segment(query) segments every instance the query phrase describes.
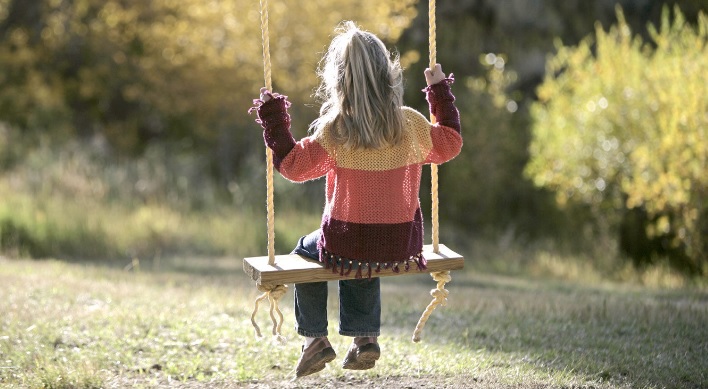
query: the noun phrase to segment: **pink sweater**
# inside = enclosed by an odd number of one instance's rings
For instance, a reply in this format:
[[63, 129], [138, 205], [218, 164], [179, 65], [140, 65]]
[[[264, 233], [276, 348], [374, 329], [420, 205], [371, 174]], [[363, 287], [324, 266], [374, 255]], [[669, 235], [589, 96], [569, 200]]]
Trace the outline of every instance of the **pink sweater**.
[[422, 270], [426, 265], [421, 253], [423, 244], [423, 219], [418, 198], [422, 165], [431, 163], [440, 164], [450, 160], [460, 153], [462, 142], [459, 115], [450, 88], [452, 77], [424, 89], [431, 112], [436, 116], [437, 124], [432, 124], [420, 113], [409, 107], [402, 107], [405, 124], [405, 135], [402, 144], [380, 149], [351, 149], [335, 143], [327, 131], [295, 141], [290, 131], [290, 117], [286, 110], [290, 104], [283, 95], [264, 103], [260, 100], [255, 101], [259, 122], [265, 130], [264, 135], [265, 144], [273, 150], [275, 168], [286, 178], [295, 182], [302, 182], [326, 176], [326, 202], [321, 222], [320, 260], [337, 272], [346, 276], [356, 267], [356, 277], [361, 277], [364, 270], [370, 277], [372, 270], [390, 269], [396, 273], [402, 268], [407, 271], [412, 263]]

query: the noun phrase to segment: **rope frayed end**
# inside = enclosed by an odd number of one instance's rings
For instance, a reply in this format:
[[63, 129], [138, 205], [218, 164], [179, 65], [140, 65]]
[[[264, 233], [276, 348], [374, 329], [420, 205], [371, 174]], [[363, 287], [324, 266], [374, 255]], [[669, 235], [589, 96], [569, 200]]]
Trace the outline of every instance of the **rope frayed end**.
[[[262, 335], [260, 329], [255, 320], [256, 315], [261, 301], [268, 299], [270, 306], [270, 316], [273, 323], [272, 333], [277, 340], [282, 343], [287, 340], [281, 335], [281, 330], [284, 319], [278, 305], [279, 300], [287, 293], [287, 285], [257, 284], [258, 291], [264, 292], [256, 298], [253, 311], [251, 317], [251, 322], [255, 330], [257, 339], [261, 339]], [[275, 313], [277, 313], [278, 317], [276, 320]]]

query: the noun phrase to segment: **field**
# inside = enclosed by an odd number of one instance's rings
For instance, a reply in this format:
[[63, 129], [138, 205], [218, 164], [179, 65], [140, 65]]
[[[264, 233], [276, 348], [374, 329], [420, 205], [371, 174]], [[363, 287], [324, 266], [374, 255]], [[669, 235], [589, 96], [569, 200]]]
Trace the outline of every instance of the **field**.
[[[270, 337], [256, 340], [249, 318], [257, 291], [241, 271], [241, 261], [236, 258], [165, 258], [159, 263], [135, 263], [110, 266], [49, 260], [0, 259], [0, 387], [96, 388], [100, 387], [269, 388], [294, 387], [561, 388], [708, 388], [708, 294], [703, 287], [648, 287], [633, 283], [587, 282], [535, 276], [506, 276], [480, 270], [469, 257], [467, 269], [453, 273], [448, 306], [435, 310], [418, 344], [409, 341], [416, 321], [430, 299], [428, 290], [435, 286], [428, 275], [388, 278], [383, 283], [382, 358], [373, 370], [352, 373], [339, 367], [349, 342], [336, 334], [337, 305], [332, 297], [336, 284], [330, 286], [330, 338], [339, 356], [324, 372], [295, 381], [291, 372], [298, 358], [301, 341], [293, 330], [292, 291], [287, 294], [282, 304], [286, 322], [282, 329], [287, 341], [283, 345]], [[257, 319], [266, 334], [269, 329], [267, 310], [262, 308]]]

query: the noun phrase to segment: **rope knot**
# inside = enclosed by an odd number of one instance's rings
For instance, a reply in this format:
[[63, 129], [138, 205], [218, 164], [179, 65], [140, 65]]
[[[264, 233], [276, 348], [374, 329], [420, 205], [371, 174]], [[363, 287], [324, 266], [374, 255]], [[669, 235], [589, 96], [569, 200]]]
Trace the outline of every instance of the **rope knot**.
[[441, 282], [446, 283], [450, 282], [451, 280], [451, 276], [449, 272], [450, 271], [445, 271], [441, 272], [435, 272], [431, 273], [433, 280], [439, 283]]
[[442, 306], [445, 306], [447, 302], [447, 299], [449, 295], [449, 291], [446, 289], [431, 289], [430, 294], [436, 302], [438, 304]]
[[430, 315], [437, 306], [445, 306], [447, 302], [447, 298], [450, 292], [444, 288], [445, 284], [451, 281], [450, 271], [443, 271], [441, 272], [432, 272], [431, 276], [437, 283], [437, 289], [432, 289], [430, 293], [433, 299], [427, 307], [416, 325], [412, 339], [415, 342], [420, 342], [422, 331]]
[[[257, 284], [257, 288], [262, 294], [256, 298], [253, 312], [251, 316], [251, 322], [256, 332], [258, 338], [262, 337], [260, 329], [255, 320], [255, 317], [259, 307], [260, 302], [267, 298], [269, 300], [270, 308], [270, 316], [273, 323], [272, 334], [282, 342], [283, 338], [281, 334], [281, 329], [284, 319], [278, 305], [279, 300], [287, 293], [287, 285], [261, 284]], [[277, 313], [278, 318], [277, 320], [274, 313]]]
[[274, 299], [278, 300], [287, 293], [287, 286], [285, 285], [262, 284], [258, 284], [257, 287], [258, 290], [264, 293], [268, 293], [269, 297]]

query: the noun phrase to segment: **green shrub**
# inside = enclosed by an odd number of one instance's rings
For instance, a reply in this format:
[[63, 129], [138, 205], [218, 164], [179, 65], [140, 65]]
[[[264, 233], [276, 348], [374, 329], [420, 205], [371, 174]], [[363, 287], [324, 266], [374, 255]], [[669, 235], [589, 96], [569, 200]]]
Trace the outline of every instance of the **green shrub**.
[[547, 77], [538, 89], [539, 101], [532, 106], [531, 114], [534, 122], [532, 129], [531, 156], [526, 172], [536, 185], [554, 190], [560, 204], [570, 201], [590, 204], [595, 212], [608, 220], [619, 230], [623, 225], [625, 235], [643, 235], [645, 240], [635, 239], [643, 249], [652, 251], [639, 256], [644, 260], [666, 254], [682, 267], [700, 273], [707, 262], [708, 232], [708, 144], [705, 136], [708, 126], [708, 17], [700, 12], [696, 28], [688, 25], [677, 6], [671, 19], [668, 8], [664, 8], [660, 29], [649, 26], [651, 41], [645, 44], [640, 37], [633, 37], [621, 10], [617, 7], [618, 23], [606, 32], [598, 25], [594, 38], [587, 38], [576, 47], [558, 47], [558, 53], [547, 64]]

